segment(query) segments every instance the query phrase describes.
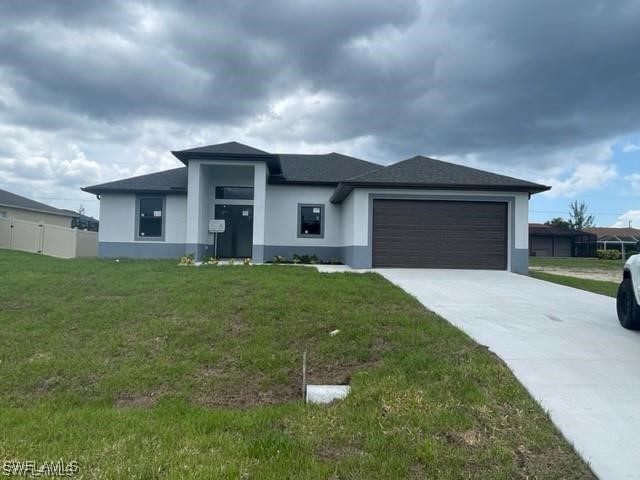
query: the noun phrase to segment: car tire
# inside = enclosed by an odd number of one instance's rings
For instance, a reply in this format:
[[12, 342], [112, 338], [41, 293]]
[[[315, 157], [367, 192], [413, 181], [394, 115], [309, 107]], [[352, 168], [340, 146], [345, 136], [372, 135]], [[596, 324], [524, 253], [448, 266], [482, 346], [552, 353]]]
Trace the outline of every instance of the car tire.
[[618, 318], [620, 323], [624, 328], [634, 330], [640, 330], [640, 308], [637, 303], [633, 288], [633, 281], [629, 278], [624, 278], [618, 289], [616, 306]]

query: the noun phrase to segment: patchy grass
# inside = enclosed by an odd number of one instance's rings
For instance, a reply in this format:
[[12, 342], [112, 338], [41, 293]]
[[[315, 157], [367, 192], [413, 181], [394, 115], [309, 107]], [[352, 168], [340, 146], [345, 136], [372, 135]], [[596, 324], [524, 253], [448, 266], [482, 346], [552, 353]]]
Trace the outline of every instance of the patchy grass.
[[535, 278], [547, 281], [604, 295], [616, 298], [619, 283], [605, 281], [579, 278], [561, 275], [550, 274], [545, 272], [530, 271], [529, 275]]
[[[0, 250], [0, 321], [3, 333], [0, 339], [0, 458], [18, 460], [77, 460], [84, 478], [531, 478], [592, 478], [592, 474], [502, 362], [444, 320], [422, 308], [418, 302], [377, 275], [321, 274], [310, 268], [278, 266], [178, 268], [173, 261], [137, 261], [63, 260]], [[329, 406], [304, 405], [299, 399], [300, 354], [307, 349], [311, 382], [350, 382], [353, 388], [347, 399]], [[327, 333], [340, 328], [336, 337]]]
[[603, 260], [595, 258], [583, 258], [573, 257], [569, 258], [553, 257], [529, 257], [531, 267], [552, 267], [590, 269], [615, 270], [622, 271], [625, 261], [621, 260]]

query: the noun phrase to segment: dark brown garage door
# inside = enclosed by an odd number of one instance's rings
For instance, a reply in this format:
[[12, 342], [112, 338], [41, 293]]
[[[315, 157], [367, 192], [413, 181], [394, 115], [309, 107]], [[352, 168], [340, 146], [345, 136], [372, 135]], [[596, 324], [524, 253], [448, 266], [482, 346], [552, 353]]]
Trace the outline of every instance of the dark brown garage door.
[[459, 268], [464, 269], [507, 269], [507, 204], [502, 202], [438, 201], [395, 200], [373, 200], [373, 267]]

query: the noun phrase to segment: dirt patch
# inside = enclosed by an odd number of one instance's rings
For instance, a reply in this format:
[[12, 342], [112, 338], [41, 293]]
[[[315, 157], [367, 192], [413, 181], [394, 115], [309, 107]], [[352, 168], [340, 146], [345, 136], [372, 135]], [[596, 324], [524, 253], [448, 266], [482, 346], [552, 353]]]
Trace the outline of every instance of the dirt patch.
[[156, 394], [152, 393], [147, 394], [145, 393], [123, 393], [118, 397], [114, 403], [114, 407], [123, 409], [126, 408], [151, 408], [156, 404], [158, 397]]
[[[302, 399], [301, 383], [302, 385], [301, 370], [289, 371], [287, 383], [275, 384], [263, 374], [257, 373], [250, 375], [239, 372], [233, 362], [222, 360], [218, 362], [204, 365], [197, 372], [197, 376], [205, 383], [212, 382], [211, 386], [204, 387], [206, 391], [202, 391], [191, 399], [198, 405], [214, 407], [226, 407], [245, 408], [260, 405], [273, 405]], [[352, 376], [356, 371], [373, 368], [381, 362], [380, 358], [370, 361], [344, 364], [334, 363], [317, 363], [307, 369], [307, 384], [321, 384], [344, 385], [350, 384]]]
[[196, 404], [207, 407], [220, 407], [247, 408], [262, 405], [273, 405], [291, 401], [303, 399], [300, 387], [295, 385], [285, 385], [270, 389], [262, 389], [254, 382], [243, 378], [244, 385], [239, 388], [233, 388], [217, 389], [207, 393], [196, 396], [193, 400]]
[[587, 268], [565, 267], [548, 267], [530, 267], [530, 270], [535, 271], [578, 278], [613, 282], [617, 283], [621, 281], [622, 272], [615, 270], [608, 270]]

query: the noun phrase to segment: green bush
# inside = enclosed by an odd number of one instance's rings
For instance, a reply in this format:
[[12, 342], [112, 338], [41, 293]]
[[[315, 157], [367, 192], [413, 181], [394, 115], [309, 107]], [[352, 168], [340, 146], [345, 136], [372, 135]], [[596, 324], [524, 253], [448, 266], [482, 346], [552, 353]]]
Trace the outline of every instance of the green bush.
[[621, 253], [619, 250], [611, 249], [606, 250], [602, 249], [598, 249], [596, 253], [597, 253], [597, 255], [598, 259], [605, 260], [617, 260], [621, 259]]

